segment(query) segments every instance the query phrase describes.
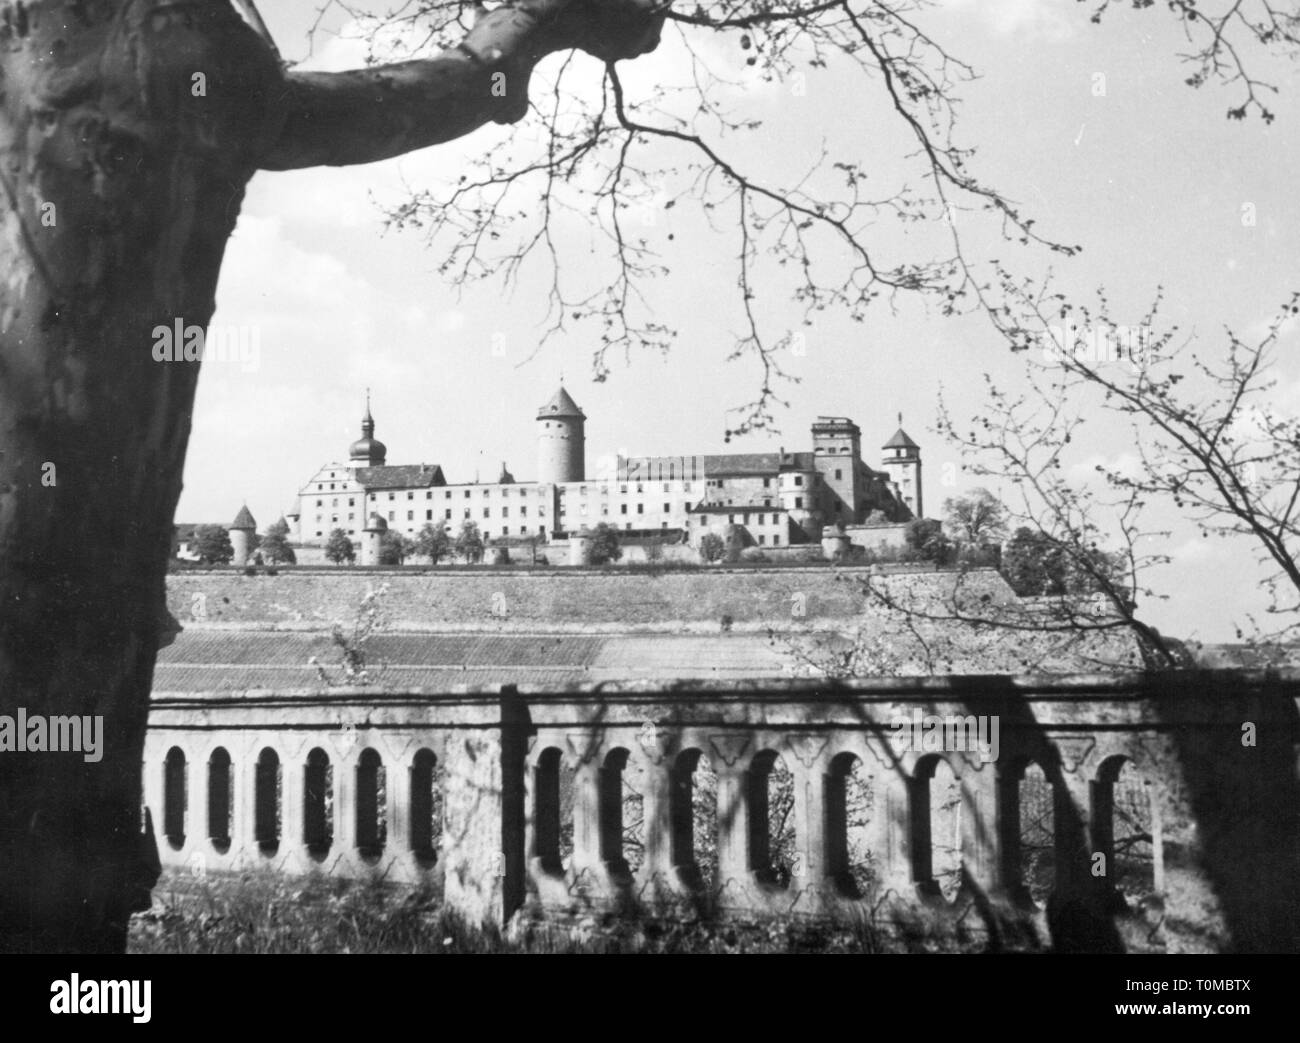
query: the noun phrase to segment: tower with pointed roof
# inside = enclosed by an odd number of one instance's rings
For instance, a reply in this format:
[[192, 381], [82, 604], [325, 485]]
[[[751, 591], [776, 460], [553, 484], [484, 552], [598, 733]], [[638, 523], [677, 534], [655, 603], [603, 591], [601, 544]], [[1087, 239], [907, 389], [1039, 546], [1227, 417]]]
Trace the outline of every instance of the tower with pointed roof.
[[585, 416], [561, 384], [555, 395], [539, 409], [537, 416], [538, 432], [538, 482], [555, 484], [585, 481]]
[[922, 470], [920, 448], [902, 428], [902, 414], [898, 415], [899, 429], [882, 447], [882, 462], [894, 485], [899, 498], [908, 508], [916, 519], [923, 517], [923, 506], [921, 482]]
[[233, 554], [232, 552], [231, 565], [241, 567], [248, 564], [252, 548], [252, 537], [256, 530], [256, 522], [245, 504], [240, 510], [228, 528]]
[[386, 457], [386, 446], [380, 441], [374, 438], [375, 424], [371, 411], [369, 388], [366, 392], [366, 410], [361, 424], [362, 437], [350, 446], [350, 462], [353, 467], [363, 467], [384, 466]]

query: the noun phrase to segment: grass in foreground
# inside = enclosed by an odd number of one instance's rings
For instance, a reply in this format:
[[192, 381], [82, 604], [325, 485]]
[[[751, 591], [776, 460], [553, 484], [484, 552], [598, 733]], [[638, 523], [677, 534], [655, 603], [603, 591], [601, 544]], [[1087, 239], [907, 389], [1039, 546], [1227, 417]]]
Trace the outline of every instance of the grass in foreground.
[[155, 890], [154, 908], [132, 919], [128, 951], [136, 953], [560, 953], [609, 954], [851, 952], [876, 952], [875, 940], [868, 932], [812, 926], [784, 921], [758, 927], [718, 925], [613, 922], [602, 926], [591, 920], [565, 928], [533, 923], [504, 935], [500, 930], [468, 924], [428, 891], [396, 887], [377, 881], [351, 881], [321, 876], [291, 879], [264, 872], [245, 875], [198, 880], [177, 876], [165, 877]]

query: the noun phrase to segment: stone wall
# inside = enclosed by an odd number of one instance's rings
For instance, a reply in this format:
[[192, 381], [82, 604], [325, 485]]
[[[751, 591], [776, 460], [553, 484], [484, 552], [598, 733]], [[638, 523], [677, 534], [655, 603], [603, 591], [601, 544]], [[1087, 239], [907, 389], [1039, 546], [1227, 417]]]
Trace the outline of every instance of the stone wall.
[[[1166, 951], [1296, 951], [1299, 674], [1204, 673], [1166, 676], [938, 677], [844, 683], [601, 685], [558, 690], [391, 691], [374, 689], [154, 695], [145, 756], [145, 791], [166, 866], [197, 874], [259, 867], [433, 883], [455, 909], [489, 922], [619, 915], [757, 921], [794, 917], [852, 923], [903, 946]], [[937, 743], [904, 741], [898, 721], [947, 723]], [[323, 756], [331, 765], [332, 836], [321, 837]], [[970, 719], [998, 742], [974, 749], [958, 726]], [[376, 797], [377, 765], [384, 771], [382, 815]]]
[[[707, 622], [714, 624], [725, 614], [739, 623], [765, 623], [790, 618], [792, 598], [802, 594], [802, 619], [848, 619], [862, 611], [863, 598], [850, 581], [852, 570], [837, 572], [824, 568], [741, 569], [701, 568], [655, 574], [573, 569], [537, 570], [517, 567], [419, 570], [408, 567], [400, 570], [321, 569], [309, 570], [283, 569], [276, 575], [247, 576], [235, 570], [185, 571], [168, 576], [168, 602], [171, 613], [181, 621], [230, 624], [327, 625], [335, 620], [350, 620], [367, 592], [386, 586], [385, 611], [393, 627], [412, 630], [501, 624], [502, 620], [533, 626], [671, 626], [675, 623]], [[195, 596], [203, 598], [203, 619], [194, 616]], [[504, 616], [498, 611], [502, 597], [509, 610]]]

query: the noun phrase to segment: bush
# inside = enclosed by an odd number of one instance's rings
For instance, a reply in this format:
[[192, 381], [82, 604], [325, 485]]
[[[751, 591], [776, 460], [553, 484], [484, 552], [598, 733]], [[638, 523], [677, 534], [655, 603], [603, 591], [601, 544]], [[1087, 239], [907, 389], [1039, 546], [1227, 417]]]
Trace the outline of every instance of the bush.
[[766, 562], [770, 559], [759, 547], [750, 547], [744, 549], [739, 556], [741, 560], [747, 562]]
[[713, 532], [708, 532], [701, 539], [699, 547], [700, 558], [705, 562], [712, 563], [721, 559], [726, 549], [725, 543], [719, 535]]
[[919, 560], [930, 561], [940, 565], [947, 563], [952, 558], [953, 546], [943, 531], [942, 523], [934, 519], [915, 519], [907, 524], [904, 531], [905, 540], [908, 546], [919, 555]]
[[606, 523], [601, 522], [590, 533], [590, 539], [586, 549], [584, 564], [595, 565], [603, 565], [618, 561], [622, 555], [618, 531]]

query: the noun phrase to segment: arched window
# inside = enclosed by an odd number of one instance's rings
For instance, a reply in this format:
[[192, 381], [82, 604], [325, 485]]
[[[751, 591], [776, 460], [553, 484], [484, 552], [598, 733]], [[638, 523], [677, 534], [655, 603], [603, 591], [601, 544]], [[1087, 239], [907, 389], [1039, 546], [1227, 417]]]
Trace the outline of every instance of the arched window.
[[755, 757], [748, 773], [747, 802], [749, 825], [749, 848], [750, 868], [761, 882], [783, 888], [789, 886], [796, 864], [796, 836], [794, 826], [794, 789], [793, 778], [780, 754], [766, 749]]
[[231, 809], [233, 805], [233, 778], [230, 755], [223, 747], [217, 747], [211, 754], [208, 764], [208, 784], [207, 831], [214, 848], [220, 853], [228, 852], [231, 842]]
[[599, 794], [600, 854], [610, 871], [619, 874], [634, 874], [644, 860], [644, 804], [637, 765], [630, 762], [629, 750], [617, 747], [609, 753], [599, 773]]
[[543, 871], [552, 875], [563, 876], [573, 849], [573, 774], [563, 762], [562, 751], [550, 746], [540, 754], [534, 773], [534, 855]]
[[182, 848], [185, 840], [187, 809], [187, 775], [185, 755], [179, 747], [172, 747], [166, 755], [164, 763], [163, 812], [163, 832], [170, 846], [177, 850]]
[[334, 836], [333, 800], [333, 768], [329, 758], [323, 749], [315, 747], [308, 754], [304, 770], [303, 813], [303, 842], [310, 855], [318, 859], [328, 855]]
[[670, 780], [670, 808], [672, 860], [683, 880], [691, 886], [710, 892], [716, 883], [718, 856], [717, 778], [708, 761], [699, 749], [689, 749], [679, 754], [673, 765]]
[[1123, 756], [1114, 756], [1103, 762], [1093, 787], [1093, 833], [1096, 852], [1104, 856], [1106, 877], [1115, 893], [1123, 897], [1127, 905], [1135, 910], [1148, 903], [1160, 901], [1163, 882], [1162, 841], [1157, 789]]
[[436, 860], [442, 837], [443, 813], [443, 787], [436, 756], [430, 750], [422, 748], [415, 755], [411, 770], [410, 801], [410, 838], [411, 848], [417, 859], [430, 863]]
[[954, 900], [962, 884], [962, 817], [963, 805], [959, 783], [946, 760], [931, 755], [919, 761], [911, 785], [913, 875], [916, 882], [924, 891], [948, 901]]
[[361, 753], [356, 770], [356, 845], [363, 858], [374, 860], [381, 856], [386, 842], [386, 776], [381, 757], [375, 750], [368, 748]]
[[254, 814], [255, 840], [264, 855], [273, 855], [278, 849], [281, 832], [281, 767], [279, 758], [274, 750], [268, 747], [262, 750], [256, 763], [255, 774]]
[[825, 780], [827, 870], [842, 893], [849, 897], [857, 898], [873, 894], [876, 874], [868, 844], [868, 828], [873, 812], [873, 790], [862, 760], [854, 754], [845, 752], [833, 758]]

